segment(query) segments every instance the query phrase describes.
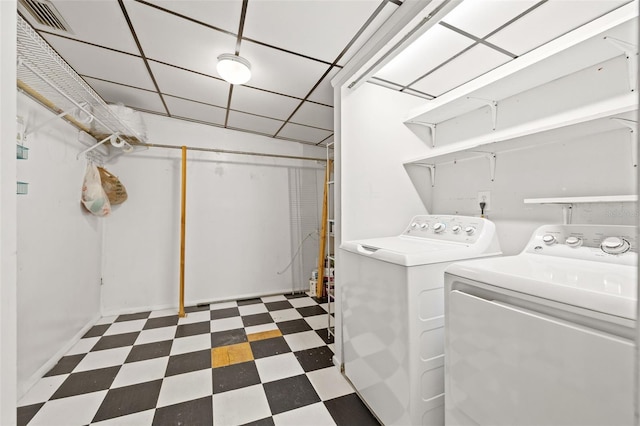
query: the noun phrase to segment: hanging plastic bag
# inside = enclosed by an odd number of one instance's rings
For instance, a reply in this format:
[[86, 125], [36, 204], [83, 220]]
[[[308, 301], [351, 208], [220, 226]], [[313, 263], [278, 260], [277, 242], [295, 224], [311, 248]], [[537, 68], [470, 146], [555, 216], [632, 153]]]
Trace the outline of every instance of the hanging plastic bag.
[[106, 194], [111, 205], [117, 205], [122, 203], [127, 200], [128, 196], [126, 189], [117, 176], [114, 175], [102, 167], [98, 167], [98, 169], [100, 176], [102, 187]]
[[82, 189], [82, 203], [88, 211], [97, 216], [106, 216], [110, 214], [111, 210], [111, 206], [108, 198], [102, 187], [100, 176], [97, 166], [91, 162], [88, 163]]

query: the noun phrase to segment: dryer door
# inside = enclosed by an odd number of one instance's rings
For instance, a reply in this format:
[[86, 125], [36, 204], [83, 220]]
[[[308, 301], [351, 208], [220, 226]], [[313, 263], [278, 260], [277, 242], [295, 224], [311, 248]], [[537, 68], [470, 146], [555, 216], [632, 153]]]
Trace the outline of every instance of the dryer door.
[[446, 364], [447, 420], [461, 412], [475, 423], [482, 425], [628, 425], [633, 424], [633, 369], [634, 345], [631, 341], [549, 316], [503, 303], [484, 299], [455, 290], [449, 294]]

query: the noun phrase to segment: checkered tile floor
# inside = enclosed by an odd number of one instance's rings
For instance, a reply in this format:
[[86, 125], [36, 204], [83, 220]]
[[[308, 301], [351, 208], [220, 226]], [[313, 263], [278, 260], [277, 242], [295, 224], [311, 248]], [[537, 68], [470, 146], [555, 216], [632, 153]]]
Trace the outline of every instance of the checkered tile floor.
[[72, 426], [77, 425], [252, 425], [379, 425], [332, 362], [334, 344], [327, 336], [326, 303], [302, 293], [251, 299], [188, 308], [186, 318], [179, 318], [174, 311], [155, 311], [101, 319], [18, 403], [18, 425]]

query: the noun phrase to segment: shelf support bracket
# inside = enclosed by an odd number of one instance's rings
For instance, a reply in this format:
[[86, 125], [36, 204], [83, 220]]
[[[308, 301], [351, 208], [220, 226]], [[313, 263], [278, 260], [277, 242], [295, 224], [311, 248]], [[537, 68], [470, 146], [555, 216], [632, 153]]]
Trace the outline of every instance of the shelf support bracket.
[[497, 125], [497, 112], [498, 102], [494, 100], [490, 100], [482, 98], [472, 97], [467, 97], [467, 99], [472, 99], [480, 101], [490, 108], [492, 116], [492, 129], [495, 130]]
[[435, 185], [435, 168], [436, 168], [435, 164], [423, 164], [419, 163], [414, 165], [429, 169], [431, 182], [431, 186], [434, 187]]
[[637, 121], [622, 118], [612, 117], [611, 119], [624, 126], [630, 129], [631, 135], [631, 156], [633, 167], [637, 167], [638, 163], [637, 157], [638, 151], [638, 139], [636, 130], [637, 126]]
[[605, 36], [604, 39], [620, 50], [625, 54], [627, 60], [629, 84], [631, 91], [635, 91], [637, 84], [638, 62], [636, 57], [638, 56], [638, 46], [634, 44], [608, 36]]
[[108, 136], [102, 140], [88, 148], [77, 154], [76, 159], [78, 159], [83, 155], [92, 151], [101, 145], [108, 141], [109, 141], [115, 146], [120, 135], [117, 131], [116, 133], [112, 134], [113, 135]]
[[432, 187], [435, 187], [435, 165], [425, 165], [425, 167], [429, 169], [430, 172], [431, 184]]
[[494, 153], [490, 153], [486, 156], [489, 161], [490, 173], [490, 177], [491, 181], [495, 181], [496, 158], [496, 154]]
[[573, 204], [568, 203], [570, 204], [563, 204], [562, 206], [563, 224], [566, 225], [570, 225], [572, 222], [572, 220]]
[[77, 106], [69, 110], [60, 113], [54, 117], [39, 124], [32, 128], [27, 128], [25, 131], [25, 138], [30, 135], [43, 128], [55, 121], [67, 115], [72, 115], [80, 121], [86, 124], [90, 124], [89, 123], [94, 120], [92, 115], [87, 115], [87, 117], [83, 119], [78, 118], [76, 114], [83, 110]]
[[432, 147], [436, 147], [436, 124], [434, 123], [429, 123], [417, 121], [408, 121], [408, 123], [428, 127], [430, 130], [431, 137], [432, 143]]

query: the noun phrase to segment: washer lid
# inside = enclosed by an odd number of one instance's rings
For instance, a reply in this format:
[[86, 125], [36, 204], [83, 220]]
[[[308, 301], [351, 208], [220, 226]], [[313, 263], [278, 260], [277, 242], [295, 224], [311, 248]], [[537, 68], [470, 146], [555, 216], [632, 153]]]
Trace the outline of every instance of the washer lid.
[[564, 258], [558, 258], [524, 253], [520, 255], [467, 261], [453, 264], [446, 269], [446, 273], [530, 295], [616, 316], [632, 319], [636, 319], [637, 281], [636, 266], [621, 265]]
[[340, 248], [367, 257], [404, 266], [414, 266], [462, 260], [483, 255], [496, 254], [500, 253], [478, 254], [473, 245], [423, 238], [419, 238], [402, 235], [398, 236], [343, 242]]

